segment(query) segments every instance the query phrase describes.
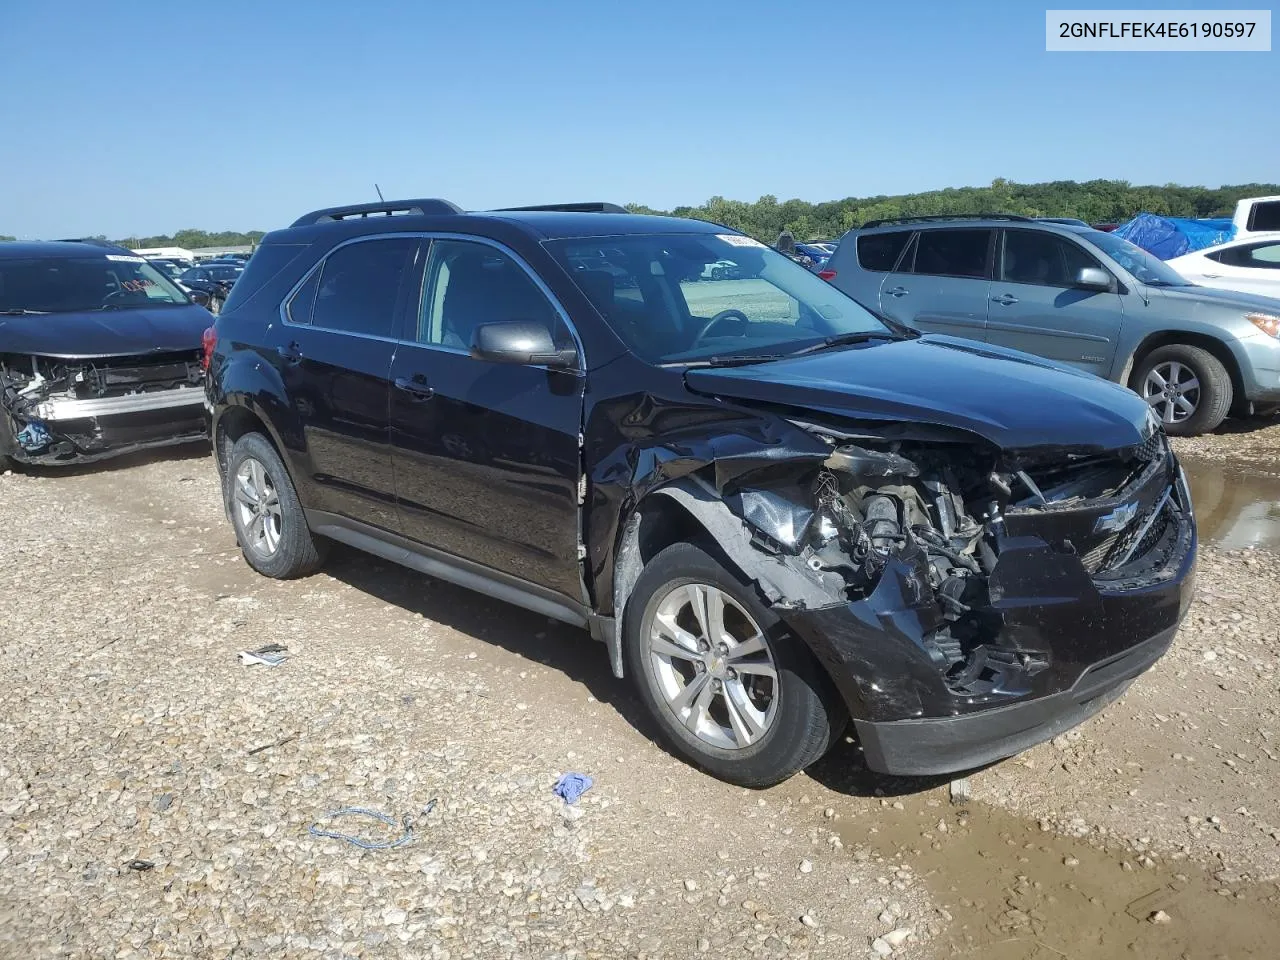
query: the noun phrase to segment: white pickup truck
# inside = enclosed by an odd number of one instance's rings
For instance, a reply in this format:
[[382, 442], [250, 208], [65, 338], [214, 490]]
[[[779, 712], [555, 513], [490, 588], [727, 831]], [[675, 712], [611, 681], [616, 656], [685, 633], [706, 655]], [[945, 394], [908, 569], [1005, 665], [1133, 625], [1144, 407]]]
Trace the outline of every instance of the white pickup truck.
[[1242, 199], [1238, 201], [1233, 219], [1234, 229], [1234, 239], [1240, 239], [1254, 234], [1280, 231], [1280, 196], [1265, 196]]

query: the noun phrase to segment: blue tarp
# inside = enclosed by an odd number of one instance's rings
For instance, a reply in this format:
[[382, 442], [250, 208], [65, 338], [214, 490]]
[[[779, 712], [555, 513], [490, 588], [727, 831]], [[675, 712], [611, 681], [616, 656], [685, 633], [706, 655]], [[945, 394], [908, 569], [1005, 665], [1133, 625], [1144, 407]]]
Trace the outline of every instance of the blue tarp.
[[1164, 217], [1148, 213], [1143, 213], [1116, 228], [1115, 235], [1127, 240], [1163, 260], [1168, 260], [1186, 253], [1223, 243], [1231, 239], [1234, 231], [1232, 220], [1225, 218], [1199, 219]]

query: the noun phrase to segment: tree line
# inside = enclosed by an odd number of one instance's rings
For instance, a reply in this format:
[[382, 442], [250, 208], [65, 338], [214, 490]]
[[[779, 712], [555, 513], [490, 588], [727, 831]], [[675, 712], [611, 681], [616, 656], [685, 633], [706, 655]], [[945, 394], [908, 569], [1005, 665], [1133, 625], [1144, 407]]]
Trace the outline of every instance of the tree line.
[[985, 213], [1008, 213], [1029, 216], [1075, 217], [1090, 223], [1119, 223], [1143, 211], [1166, 216], [1199, 218], [1231, 215], [1239, 198], [1280, 193], [1280, 185], [1255, 183], [1210, 188], [1170, 184], [1163, 186], [1136, 186], [1122, 180], [1062, 181], [1026, 184], [996, 178], [988, 187], [966, 187], [892, 196], [855, 197], [816, 203], [796, 199], [781, 201], [769, 194], [752, 203], [715, 196], [699, 206], [681, 206], [665, 212], [639, 204], [628, 204], [628, 209], [638, 213], [662, 213], [720, 223], [771, 244], [785, 227], [797, 240], [834, 239], [869, 220], [922, 215]]
[[[633, 212], [689, 217], [723, 224], [770, 243], [785, 227], [798, 239], [833, 239], [869, 220], [916, 215], [980, 213], [1009, 213], [1030, 216], [1076, 217], [1090, 223], [1122, 222], [1141, 212], [1180, 217], [1230, 216], [1238, 199], [1251, 196], [1280, 194], [1280, 184], [1253, 183], [1210, 188], [1172, 184], [1136, 186], [1122, 180], [1060, 181], [1026, 184], [996, 178], [990, 186], [954, 188], [893, 196], [855, 197], [816, 203], [795, 199], [780, 201], [770, 194], [750, 202], [715, 196], [699, 206], [680, 206], [666, 212], [637, 203], [626, 205]], [[114, 242], [133, 248], [172, 246], [191, 248], [255, 245], [263, 235], [262, 231], [235, 232], [183, 229], [172, 235], [120, 238]], [[15, 239], [0, 234], [0, 240]]]

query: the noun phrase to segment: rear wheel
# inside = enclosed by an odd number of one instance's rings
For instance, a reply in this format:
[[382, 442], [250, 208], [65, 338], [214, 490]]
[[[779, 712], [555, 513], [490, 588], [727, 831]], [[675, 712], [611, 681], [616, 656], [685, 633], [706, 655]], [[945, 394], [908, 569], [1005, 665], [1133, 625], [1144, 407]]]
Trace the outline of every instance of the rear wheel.
[[1193, 436], [1213, 430], [1225, 419], [1231, 406], [1233, 390], [1229, 374], [1220, 360], [1204, 349], [1184, 344], [1170, 344], [1154, 350], [1143, 359], [1134, 376], [1132, 386], [1146, 401], [1162, 422], [1166, 433], [1176, 436]]
[[848, 720], [842, 703], [804, 643], [787, 633], [779, 618], [759, 600], [753, 589], [702, 549], [686, 542], [665, 548], [646, 565], [629, 600], [624, 625], [624, 645], [630, 671], [640, 695], [672, 751], [723, 780], [748, 787], [764, 787], [779, 783], [823, 756]]
[[237, 440], [231, 451], [227, 467], [228, 505], [236, 535], [246, 561], [258, 572], [277, 579], [290, 579], [314, 573], [323, 564], [326, 542], [313, 537], [289, 475], [274, 447], [260, 433], [249, 433]]

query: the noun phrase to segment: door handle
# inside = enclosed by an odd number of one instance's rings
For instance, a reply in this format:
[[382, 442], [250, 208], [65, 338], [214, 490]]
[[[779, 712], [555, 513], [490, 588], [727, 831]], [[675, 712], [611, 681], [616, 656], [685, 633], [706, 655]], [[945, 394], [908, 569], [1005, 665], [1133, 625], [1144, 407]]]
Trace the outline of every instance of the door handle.
[[885, 291], [887, 294], [898, 298], [909, 294], [909, 290], [901, 286], [899, 286], [892, 289]]
[[1201, 275], [1207, 279], [1218, 279], [1223, 275], [1217, 274], [1210, 274], [1206, 273]]
[[998, 303], [1006, 306], [1015, 304], [1019, 302], [1018, 298], [1006, 293], [1000, 296], [991, 298], [992, 302]]
[[277, 352], [287, 363], [294, 364], [300, 362], [303, 358], [300, 345], [295, 341], [291, 341], [290, 343], [276, 347]]
[[434, 390], [427, 383], [424, 375], [419, 373], [409, 377], [397, 377], [394, 381], [394, 387], [410, 394], [415, 402], [420, 402], [431, 398], [434, 394]]

